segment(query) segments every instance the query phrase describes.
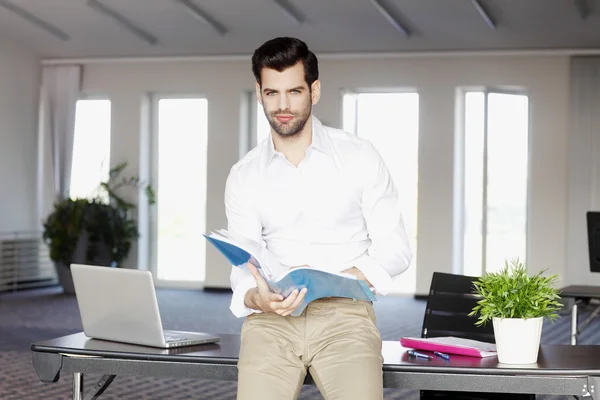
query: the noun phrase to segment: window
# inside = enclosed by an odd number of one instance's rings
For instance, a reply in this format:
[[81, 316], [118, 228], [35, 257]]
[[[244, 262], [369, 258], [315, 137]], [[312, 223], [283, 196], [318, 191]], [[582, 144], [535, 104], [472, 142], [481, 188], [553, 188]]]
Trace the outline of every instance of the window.
[[374, 145], [381, 155], [390, 172], [393, 180], [399, 191], [405, 225], [414, 257], [413, 262], [409, 269], [396, 279], [395, 291], [402, 293], [414, 293], [416, 289], [417, 206], [418, 184], [419, 97], [417, 93], [402, 92], [398, 93], [353, 93], [345, 94], [343, 98], [343, 130], [367, 139]]
[[203, 281], [205, 276], [206, 242], [202, 235], [206, 228], [207, 144], [207, 100], [203, 98], [157, 98], [154, 104], [155, 127], [153, 184], [156, 189], [157, 202], [154, 208], [155, 216], [153, 224], [155, 248], [153, 267], [158, 281], [198, 282]]
[[102, 99], [86, 99], [77, 101], [76, 105], [75, 124], [72, 165], [70, 187], [70, 198], [88, 198], [98, 195], [107, 195], [98, 191], [100, 183], [108, 180], [110, 167], [111, 105], [110, 100]]
[[265, 115], [264, 110], [262, 105], [257, 101], [256, 110], [256, 119], [257, 125], [256, 129], [257, 135], [257, 143], [259, 143], [267, 137], [268, 137], [270, 133], [271, 127]]
[[478, 276], [485, 272], [493, 272], [503, 268], [505, 260], [516, 258], [526, 262], [526, 251], [528, 160], [529, 109], [527, 96], [519, 93], [487, 91], [469, 91], [465, 93], [464, 148], [464, 157], [463, 258], [464, 274]]

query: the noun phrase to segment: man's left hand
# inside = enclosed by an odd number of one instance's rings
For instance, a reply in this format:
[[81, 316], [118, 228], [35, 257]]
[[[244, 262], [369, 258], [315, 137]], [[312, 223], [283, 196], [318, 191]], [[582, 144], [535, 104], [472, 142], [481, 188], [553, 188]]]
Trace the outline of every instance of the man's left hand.
[[359, 269], [355, 267], [350, 267], [352, 268], [347, 269], [341, 272], [346, 273], [354, 276], [358, 279], [365, 281], [369, 287], [372, 287], [372, 285], [365, 276], [360, 269]]

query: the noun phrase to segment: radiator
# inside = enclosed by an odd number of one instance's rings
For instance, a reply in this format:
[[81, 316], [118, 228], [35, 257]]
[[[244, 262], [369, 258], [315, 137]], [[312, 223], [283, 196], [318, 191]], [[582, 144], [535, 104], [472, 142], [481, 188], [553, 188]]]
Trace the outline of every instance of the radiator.
[[41, 234], [33, 232], [12, 232], [8, 233], [0, 233], [0, 292], [56, 285], [58, 283], [54, 263], [50, 260], [48, 247], [41, 238]]

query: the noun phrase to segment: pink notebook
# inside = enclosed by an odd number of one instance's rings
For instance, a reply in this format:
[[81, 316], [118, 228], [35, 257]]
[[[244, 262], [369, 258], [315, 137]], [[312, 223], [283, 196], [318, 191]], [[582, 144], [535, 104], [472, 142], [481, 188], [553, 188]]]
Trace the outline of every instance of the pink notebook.
[[489, 357], [497, 355], [495, 344], [473, 340], [453, 337], [420, 338], [408, 337], [404, 337], [400, 339], [401, 345], [406, 348], [411, 348], [416, 350], [435, 351], [443, 353], [477, 357]]

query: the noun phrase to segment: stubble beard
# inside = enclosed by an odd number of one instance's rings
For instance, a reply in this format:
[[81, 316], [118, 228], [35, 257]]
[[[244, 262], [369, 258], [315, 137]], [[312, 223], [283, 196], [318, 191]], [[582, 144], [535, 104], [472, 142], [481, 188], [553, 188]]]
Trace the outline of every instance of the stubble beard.
[[[300, 111], [301, 112], [293, 113], [289, 110], [279, 110], [272, 112], [265, 112], [265, 115], [270, 125], [274, 131], [282, 137], [290, 138], [295, 137], [302, 131], [311, 114], [312, 105], [309, 101]], [[289, 123], [280, 123], [275, 117], [280, 114], [293, 115], [294, 117]]]

